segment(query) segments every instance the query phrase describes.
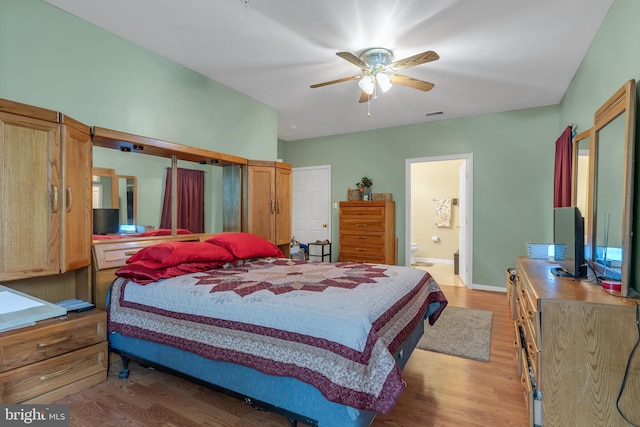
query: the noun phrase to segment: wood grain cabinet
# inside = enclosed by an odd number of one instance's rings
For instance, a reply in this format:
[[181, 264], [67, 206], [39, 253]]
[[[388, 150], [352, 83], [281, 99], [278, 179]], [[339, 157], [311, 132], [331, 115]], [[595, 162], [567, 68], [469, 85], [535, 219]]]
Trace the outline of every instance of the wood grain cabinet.
[[285, 245], [287, 249], [291, 239], [292, 182], [292, 176], [291, 165], [279, 162], [259, 161], [249, 160], [247, 168], [246, 209], [246, 231], [271, 241], [279, 246]]
[[397, 264], [397, 256], [395, 230], [395, 201], [342, 201], [340, 205], [340, 224], [339, 261], [380, 263], [393, 265]]
[[[638, 337], [635, 300], [609, 295], [597, 284], [590, 281], [556, 277], [550, 271], [554, 265], [547, 261], [519, 257], [517, 262], [515, 283], [507, 283], [514, 322], [516, 361], [529, 413], [529, 426], [628, 426], [615, 407], [624, 380], [627, 362]], [[640, 407], [637, 402], [640, 395], [640, 363], [637, 359], [629, 365], [628, 380], [620, 399], [620, 408], [630, 420], [640, 421]]]
[[102, 382], [106, 380], [108, 362], [106, 312], [101, 310], [92, 310], [84, 313], [69, 313], [65, 316], [41, 321], [32, 326], [0, 333], [0, 403], [4, 404], [27, 403], [49, 403]]
[[90, 189], [91, 149], [89, 128], [57, 112], [0, 99], [0, 236], [0, 280], [11, 280], [57, 274], [91, 265], [91, 216]]

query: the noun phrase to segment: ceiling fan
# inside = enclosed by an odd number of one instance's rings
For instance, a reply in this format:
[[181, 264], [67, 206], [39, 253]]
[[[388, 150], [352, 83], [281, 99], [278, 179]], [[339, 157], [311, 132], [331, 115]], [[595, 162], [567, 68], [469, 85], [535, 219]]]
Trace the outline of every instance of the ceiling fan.
[[311, 85], [311, 89], [353, 80], [359, 80], [359, 85], [362, 90], [359, 103], [368, 102], [374, 94], [377, 86], [385, 93], [394, 83], [427, 92], [435, 86], [433, 83], [394, 73], [398, 70], [404, 69], [439, 59], [438, 53], [431, 51], [427, 51], [393, 62], [393, 54], [389, 49], [381, 48], [372, 48], [364, 51], [358, 56], [350, 52], [339, 52], [335, 54], [362, 69], [363, 75], [353, 76]]

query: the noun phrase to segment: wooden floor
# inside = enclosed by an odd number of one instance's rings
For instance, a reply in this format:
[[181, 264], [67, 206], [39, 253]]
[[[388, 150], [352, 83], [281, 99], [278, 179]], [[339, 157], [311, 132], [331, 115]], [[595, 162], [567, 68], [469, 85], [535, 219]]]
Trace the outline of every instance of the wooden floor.
[[[407, 386], [391, 414], [377, 415], [372, 427], [425, 427], [526, 426], [526, 412], [513, 349], [513, 330], [504, 293], [468, 290], [462, 287], [442, 285], [442, 289], [452, 306], [490, 310], [494, 312], [491, 344], [490, 361], [486, 363], [415, 349], [403, 372]], [[130, 378], [118, 380], [119, 363], [112, 364], [107, 382], [55, 402], [70, 404], [70, 426], [146, 426], [161, 427], [187, 426], [282, 427], [291, 425], [283, 416], [259, 411], [233, 398], [219, 394], [166, 373], [144, 368], [132, 362]]]

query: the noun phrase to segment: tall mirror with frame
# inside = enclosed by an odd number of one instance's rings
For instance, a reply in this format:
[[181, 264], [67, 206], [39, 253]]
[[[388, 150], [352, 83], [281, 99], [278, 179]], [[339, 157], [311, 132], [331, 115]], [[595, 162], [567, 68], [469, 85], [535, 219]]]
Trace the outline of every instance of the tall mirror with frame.
[[578, 207], [584, 219], [584, 242], [588, 242], [590, 210], [592, 193], [590, 177], [594, 175], [590, 168], [590, 154], [594, 149], [592, 146], [594, 139], [592, 134], [594, 128], [590, 128], [574, 137], [573, 143], [572, 160], [573, 169], [572, 184], [572, 206]]
[[631, 256], [631, 231], [633, 207], [634, 181], [635, 107], [636, 101], [635, 80], [629, 80], [595, 112], [594, 119], [592, 151], [590, 155], [591, 184], [589, 218], [590, 216], [587, 252], [587, 258], [599, 277], [621, 282], [620, 294], [625, 297], [629, 295]]

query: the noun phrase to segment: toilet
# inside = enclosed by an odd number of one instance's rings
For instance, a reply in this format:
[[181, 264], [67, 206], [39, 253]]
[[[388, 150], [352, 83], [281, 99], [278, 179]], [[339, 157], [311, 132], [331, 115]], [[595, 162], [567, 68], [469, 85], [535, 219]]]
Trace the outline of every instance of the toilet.
[[411, 255], [410, 262], [411, 265], [415, 265], [416, 263], [415, 254], [418, 249], [418, 244], [414, 242], [411, 242], [411, 247], [410, 251]]

